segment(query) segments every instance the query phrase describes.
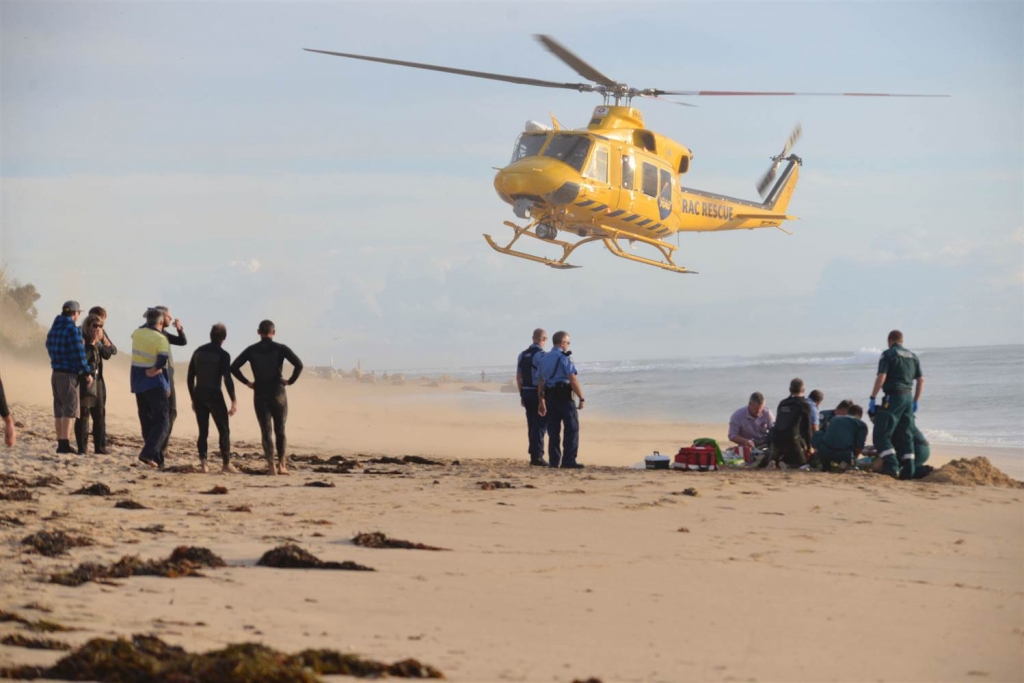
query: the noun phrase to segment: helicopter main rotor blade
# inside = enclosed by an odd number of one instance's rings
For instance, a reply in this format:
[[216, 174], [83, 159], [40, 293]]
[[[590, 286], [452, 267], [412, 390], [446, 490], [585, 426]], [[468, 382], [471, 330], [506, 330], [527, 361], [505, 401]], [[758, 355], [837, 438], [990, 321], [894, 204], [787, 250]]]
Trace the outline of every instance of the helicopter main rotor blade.
[[582, 76], [591, 81], [609, 87], [615, 87], [620, 84], [603, 74], [583, 60], [548, 35], [539, 34], [534, 37], [545, 46], [548, 50]]
[[739, 97], [756, 96], [774, 97], [779, 96], [839, 96], [862, 97], [898, 97], [921, 98], [951, 97], [945, 94], [903, 94], [881, 93], [844, 92], [840, 93], [804, 92], [760, 91], [712, 91], [708, 90], [688, 91], [670, 91], [658, 89], [649, 90], [656, 95], [697, 96], [735, 96]]
[[647, 95], [642, 94], [638, 95], [647, 99], [652, 99], [657, 101], [664, 102], [681, 106], [692, 107], [698, 107], [699, 105], [673, 100], [655, 95]]
[[506, 82], [533, 86], [574, 90], [582, 92], [595, 91], [595, 86], [585, 83], [564, 83], [484, 72], [460, 69], [427, 64], [338, 52], [304, 48], [305, 51], [316, 53], [407, 67]]

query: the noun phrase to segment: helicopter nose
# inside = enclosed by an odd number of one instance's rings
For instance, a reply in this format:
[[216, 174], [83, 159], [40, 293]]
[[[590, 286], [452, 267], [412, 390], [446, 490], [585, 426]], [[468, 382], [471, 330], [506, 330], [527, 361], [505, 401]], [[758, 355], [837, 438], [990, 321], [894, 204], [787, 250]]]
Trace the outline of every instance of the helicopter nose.
[[[531, 199], [538, 202], [547, 201], [554, 203], [564, 203], [573, 199], [579, 190], [579, 174], [573, 169], [565, 164], [542, 157], [529, 157], [517, 161], [498, 171], [494, 181], [496, 191], [505, 198], [515, 199]], [[566, 186], [575, 186], [576, 191], [571, 193], [565, 191]]]

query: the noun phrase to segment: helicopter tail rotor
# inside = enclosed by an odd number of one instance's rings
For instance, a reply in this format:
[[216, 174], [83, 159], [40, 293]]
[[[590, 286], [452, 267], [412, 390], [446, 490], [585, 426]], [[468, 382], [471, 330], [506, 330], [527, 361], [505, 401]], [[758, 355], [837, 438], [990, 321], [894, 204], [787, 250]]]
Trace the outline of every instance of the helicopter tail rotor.
[[758, 182], [756, 186], [758, 192], [763, 199], [765, 197], [772, 183], [775, 179], [779, 168], [781, 164], [786, 158], [795, 144], [801, 136], [802, 132], [802, 126], [798, 123], [787, 140], [782, 151], [778, 156], [772, 157], [773, 163], [765, 174]]

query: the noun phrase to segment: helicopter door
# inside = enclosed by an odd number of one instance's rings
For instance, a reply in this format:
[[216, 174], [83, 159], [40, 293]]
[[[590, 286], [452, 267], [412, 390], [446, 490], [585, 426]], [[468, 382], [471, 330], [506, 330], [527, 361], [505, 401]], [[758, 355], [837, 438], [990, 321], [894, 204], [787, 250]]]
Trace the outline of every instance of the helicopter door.
[[632, 212], [634, 200], [635, 190], [636, 163], [632, 154], [626, 152], [621, 155], [621, 167], [619, 200], [615, 209], [624, 213], [620, 215]]
[[640, 216], [630, 223], [640, 228], [649, 228], [659, 221], [659, 214], [658, 199], [661, 189], [659, 181], [659, 167], [653, 163], [646, 161], [641, 156], [639, 178], [640, 192], [634, 193], [632, 212]]

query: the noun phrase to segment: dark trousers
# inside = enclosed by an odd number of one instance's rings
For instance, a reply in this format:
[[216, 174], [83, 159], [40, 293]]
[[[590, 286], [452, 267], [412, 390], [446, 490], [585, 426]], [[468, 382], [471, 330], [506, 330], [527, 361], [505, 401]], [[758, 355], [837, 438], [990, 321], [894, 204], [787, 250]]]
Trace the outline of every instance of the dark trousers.
[[769, 452], [769, 456], [762, 461], [758, 467], [763, 468], [767, 467], [769, 461], [774, 461], [777, 466], [780, 461], [785, 463], [787, 466], [798, 467], [807, 464], [805, 443], [802, 438], [796, 441], [784, 442], [773, 442], [770, 447]]
[[107, 440], [105, 418], [106, 391], [105, 382], [102, 378], [97, 377], [95, 381], [97, 385], [97, 390], [99, 401], [95, 407], [90, 408], [90, 415], [92, 419], [92, 433], [95, 452], [105, 451], [107, 446]]
[[912, 395], [908, 393], [885, 395], [875, 415], [873, 431], [873, 443], [883, 462], [882, 472], [903, 479], [914, 479], [915, 467], [914, 443], [913, 434], [915, 426]]
[[224, 465], [228, 465], [230, 456], [230, 438], [228, 410], [221, 392], [208, 392], [197, 388], [193, 400], [199, 433], [197, 443], [200, 460], [207, 461], [207, 455], [210, 417], [212, 417], [219, 436], [219, 448], [222, 459]]
[[161, 457], [166, 456], [170, 438], [177, 415], [176, 396], [176, 391], [172, 382], [170, 396], [168, 399], [168, 424], [166, 437], [160, 447]]
[[[579, 441], [579, 425], [577, 408], [572, 398], [564, 398], [546, 397], [546, 405], [547, 409], [546, 424], [548, 439], [549, 467], [570, 466], [576, 464]], [[561, 437], [561, 430], [564, 424], [564, 437]]]
[[279, 461], [283, 462], [285, 457], [286, 445], [285, 424], [288, 411], [287, 397], [283, 387], [277, 393], [254, 393], [254, 406], [257, 418], [261, 431], [263, 450], [268, 461], [273, 461], [275, 442]]
[[164, 463], [162, 448], [166, 441], [169, 428], [169, 413], [168, 396], [162, 388], [155, 388], [136, 395], [139, 419], [144, 443], [139, 460], [154, 462], [162, 468]]
[[538, 462], [543, 460], [544, 448], [544, 436], [546, 432], [547, 426], [545, 417], [540, 416], [538, 412], [539, 402], [537, 390], [523, 390], [521, 394], [522, 404], [525, 410], [528, 429], [528, 452], [530, 456], [531, 462]]
[[[90, 417], [93, 417], [94, 424], [103, 417], [96, 418], [99, 398], [96, 396], [89, 395], [80, 397], [80, 415], [75, 420], [74, 428], [77, 450], [79, 454], [85, 454], [87, 450], [88, 441], [90, 429]], [[99, 448], [98, 443], [94, 441], [94, 449]]]

